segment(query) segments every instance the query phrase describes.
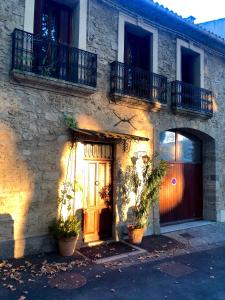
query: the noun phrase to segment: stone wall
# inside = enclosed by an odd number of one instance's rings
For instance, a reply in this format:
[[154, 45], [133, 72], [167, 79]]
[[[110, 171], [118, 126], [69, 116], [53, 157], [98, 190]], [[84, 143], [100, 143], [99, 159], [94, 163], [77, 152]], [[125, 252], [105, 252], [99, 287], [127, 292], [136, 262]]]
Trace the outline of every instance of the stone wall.
[[[171, 113], [169, 108], [160, 112], [151, 112], [139, 107], [135, 108], [130, 104], [118, 104], [112, 103], [109, 97], [109, 88], [110, 68], [109, 63], [117, 59], [118, 37], [118, 10], [104, 4], [99, 0], [91, 0], [88, 23], [87, 44], [87, 50], [98, 54], [98, 85], [97, 90], [94, 94], [87, 96], [73, 92], [62, 92], [55, 90], [48, 90], [37, 83], [33, 86], [19, 83], [12, 79], [10, 75], [11, 61], [11, 33], [15, 27], [22, 29], [24, 10], [24, 0], [12, 0], [7, 2], [3, 0], [0, 5], [0, 159], [1, 170], [0, 175], [0, 257], [7, 256], [13, 256], [18, 257], [28, 253], [35, 253], [52, 249], [53, 242], [48, 236], [48, 225], [57, 214], [56, 202], [60, 185], [63, 181], [65, 176], [65, 166], [68, 156], [68, 150], [70, 146], [70, 136], [63, 120], [63, 114], [72, 114], [81, 128], [116, 131], [143, 136], [150, 138], [150, 143], [132, 145], [130, 153], [124, 153], [120, 145], [116, 146], [114, 173], [114, 200], [116, 205], [119, 195], [115, 192], [118, 181], [118, 170], [125, 167], [130, 162], [130, 158], [137, 149], [141, 150], [145, 149], [149, 154], [158, 149], [158, 136], [160, 131], [177, 128], [189, 128], [196, 131], [202, 138], [205, 144], [205, 170], [204, 179], [206, 187], [204, 202], [204, 214], [207, 219], [220, 219], [222, 215], [221, 210], [225, 210], [224, 193], [225, 165], [224, 150], [225, 142], [223, 137], [224, 119], [223, 115], [225, 110], [223, 102], [224, 90], [225, 62], [220, 58], [206, 52], [205, 59], [205, 86], [216, 93], [216, 111], [213, 118], [208, 121], [178, 116]], [[165, 31], [159, 30], [159, 74], [166, 75], [170, 81], [176, 79], [176, 36]], [[126, 118], [134, 115], [133, 125], [135, 129], [127, 123], [122, 123], [118, 126], [114, 126], [118, 121], [114, 111], [119, 115]], [[154, 212], [155, 225], [148, 232], [159, 232], [159, 216], [157, 207]], [[114, 237], [118, 236], [120, 226], [119, 213], [114, 217]], [[209, 162], [212, 158], [216, 160], [209, 168]], [[115, 207], [117, 213], [119, 207]]]

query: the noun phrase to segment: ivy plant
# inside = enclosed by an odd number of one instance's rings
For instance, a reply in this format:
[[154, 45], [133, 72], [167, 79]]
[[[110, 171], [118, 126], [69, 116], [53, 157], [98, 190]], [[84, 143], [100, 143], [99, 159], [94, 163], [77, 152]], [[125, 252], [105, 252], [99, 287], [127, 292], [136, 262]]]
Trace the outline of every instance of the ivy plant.
[[72, 116], [68, 115], [64, 115], [64, 120], [67, 126], [72, 129], [76, 129], [78, 127], [78, 123], [77, 122]]

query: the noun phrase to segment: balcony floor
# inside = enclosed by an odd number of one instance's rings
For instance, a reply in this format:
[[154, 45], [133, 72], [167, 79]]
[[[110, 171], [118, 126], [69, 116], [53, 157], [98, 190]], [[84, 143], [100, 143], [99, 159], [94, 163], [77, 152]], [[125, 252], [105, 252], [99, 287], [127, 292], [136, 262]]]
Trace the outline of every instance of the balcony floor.
[[172, 112], [175, 114], [177, 114], [185, 116], [189, 116], [194, 118], [209, 119], [213, 117], [213, 115], [214, 114], [203, 111], [195, 110], [191, 108], [185, 108], [177, 106], [173, 106], [175, 107], [172, 107]]
[[151, 99], [149, 99], [141, 98], [123, 94], [117, 93], [111, 93], [111, 101], [117, 104], [124, 105], [150, 111], [157, 112], [161, 110], [165, 110], [167, 108], [167, 104], [163, 104], [158, 101], [151, 101]]
[[48, 77], [29, 72], [14, 69], [11, 71], [11, 75], [12, 79], [21, 84], [26, 86], [33, 87], [37, 87], [38, 89], [49, 90], [55, 92], [56, 90], [65, 94], [74, 95], [89, 95], [95, 93], [97, 89], [93, 87], [90, 86], [77, 83], [74, 83], [67, 81], [50, 77]]

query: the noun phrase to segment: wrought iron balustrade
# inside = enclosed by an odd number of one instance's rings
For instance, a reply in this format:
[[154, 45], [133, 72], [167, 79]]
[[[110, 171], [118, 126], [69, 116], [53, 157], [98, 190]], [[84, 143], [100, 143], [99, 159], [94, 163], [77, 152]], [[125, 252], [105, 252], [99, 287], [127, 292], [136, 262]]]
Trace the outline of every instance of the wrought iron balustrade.
[[199, 113], [209, 117], [212, 117], [213, 113], [213, 95], [211, 91], [201, 88], [196, 87], [196, 86], [179, 81], [175, 81], [171, 83], [171, 92], [172, 108], [175, 109], [183, 109], [195, 112], [195, 113]]
[[13, 33], [12, 65], [13, 69], [30, 72], [41, 75], [51, 77], [89, 86], [96, 87], [97, 73], [97, 55], [83, 50], [78, 49], [69, 45], [56, 42], [52, 40], [41, 38], [30, 33], [17, 29], [15, 29]]
[[111, 63], [111, 94], [115, 94], [131, 96], [137, 98], [141, 98], [151, 103], [154, 102], [159, 102], [163, 104], [167, 104], [167, 78], [163, 76], [138, 68], [115, 61], [115, 62]]

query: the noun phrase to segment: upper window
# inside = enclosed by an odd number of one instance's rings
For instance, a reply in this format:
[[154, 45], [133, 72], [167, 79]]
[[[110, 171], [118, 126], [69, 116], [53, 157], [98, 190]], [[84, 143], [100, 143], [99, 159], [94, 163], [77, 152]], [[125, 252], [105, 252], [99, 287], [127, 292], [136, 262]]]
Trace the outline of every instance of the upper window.
[[125, 27], [125, 32], [124, 55], [124, 61], [125, 63], [134, 67], [140, 68], [147, 71], [152, 71], [152, 34], [145, 30], [139, 27], [135, 26], [131, 24], [126, 24]]
[[184, 41], [185, 40], [177, 39], [177, 74], [176, 79], [183, 82], [200, 88], [204, 88], [204, 50], [194, 45], [193, 43]]
[[42, 38], [46, 38], [51, 40], [55, 42], [59, 42], [69, 44], [71, 43], [71, 35], [72, 13], [72, 9], [69, 7], [54, 1], [50, 0], [36, 0], [35, 5], [35, 11], [34, 30], [34, 34], [39, 36]]
[[181, 50], [181, 71], [182, 81], [186, 83], [187, 83], [200, 87], [200, 54], [193, 51], [184, 47], [182, 47]]
[[37, 36], [41, 38], [49, 39], [56, 42], [67, 44], [69, 44], [83, 50], [86, 50], [87, 38], [87, 20], [88, 0], [25, 0], [24, 30]]
[[195, 137], [187, 133], [170, 131], [166, 131], [161, 133], [160, 134], [160, 154], [161, 158], [167, 161], [171, 161], [183, 163], [200, 163], [201, 161], [201, 141]]
[[118, 33], [118, 60], [119, 62], [131, 65], [136, 68], [138, 68], [153, 72], [154, 73], [158, 73], [158, 30], [146, 23], [141, 19], [129, 16], [119, 12]]

